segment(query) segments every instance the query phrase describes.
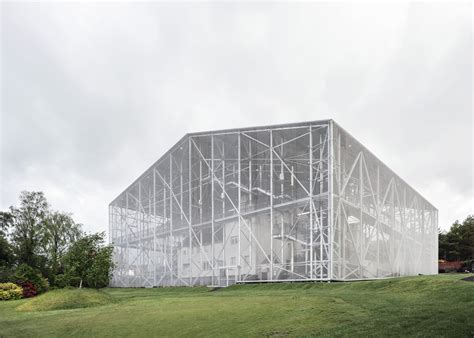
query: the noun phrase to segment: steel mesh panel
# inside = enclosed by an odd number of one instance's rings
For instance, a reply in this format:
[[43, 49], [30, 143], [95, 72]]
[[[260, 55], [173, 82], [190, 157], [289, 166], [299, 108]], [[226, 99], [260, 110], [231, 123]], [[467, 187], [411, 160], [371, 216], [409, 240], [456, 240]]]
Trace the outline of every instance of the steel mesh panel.
[[333, 279], [348, 280], [437, 273], [437, 210], [352, 137], [335, 123], [333, 129], [334, 162], [333, 171], [334, 182], [333, 199], [334, 234], [333, 243]]

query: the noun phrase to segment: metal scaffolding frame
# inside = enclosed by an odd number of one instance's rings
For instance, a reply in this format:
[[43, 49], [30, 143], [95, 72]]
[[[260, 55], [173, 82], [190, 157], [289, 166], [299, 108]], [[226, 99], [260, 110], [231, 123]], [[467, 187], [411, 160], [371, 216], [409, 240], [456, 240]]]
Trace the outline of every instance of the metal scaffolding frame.
[[110, 239], [115, 248], [116, 267], [111, 284], [118, 287], [137, 286], [141, 287], [211, 285], [225, 286], [239, 282], [317, 280], [321, 281], [375, 278], [423, 273], [436, 273], [437, 241], [437, 212], [434, 208], [333, 121], [327, 120], [304, 123], [187, 134], [109, 205]]

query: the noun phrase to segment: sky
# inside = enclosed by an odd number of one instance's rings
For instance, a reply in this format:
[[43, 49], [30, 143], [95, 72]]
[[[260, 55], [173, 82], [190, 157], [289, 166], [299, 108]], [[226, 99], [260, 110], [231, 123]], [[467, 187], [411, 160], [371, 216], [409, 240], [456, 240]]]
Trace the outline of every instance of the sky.
[[71, 212], [87, 231], [106, 231], [108, 227], [108, 204], [187, 132], [328, 119], [332, 118], [359, 140], [438, 209], [440, 228], [447, 230], [453, 222], [474, 213], [473, 168], [473, 46], [472, 5], [468, 3], [329, 4], [325, 3], [137, 3], [25, 3], [1, 2], [1, 20], [0, 211], [17, 204], [20, 190], [43, 191], [53, 209]]

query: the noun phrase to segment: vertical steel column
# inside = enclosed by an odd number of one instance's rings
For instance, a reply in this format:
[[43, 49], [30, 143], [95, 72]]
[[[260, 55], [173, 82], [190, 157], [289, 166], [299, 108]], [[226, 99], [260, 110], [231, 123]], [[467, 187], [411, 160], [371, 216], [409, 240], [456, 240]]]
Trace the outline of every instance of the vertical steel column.
[[[126, 240], [127, 244], [126, 245], [127, 250], [126, 251], [126, 259], [127, 265], [126, 263], [127, 269], [128, 270], [129, 270], [130, 259], [129, 244], [129, 231], [130, 233], [129, 224], [129, 194], [127, 190], [126, 195], [126, 219], [125, 217]], [[126, 273], [127, 277], [128, 276], [128, 272], [127, 270]]]
[[192, 254], [192, 149], [191, 138], [189, 135], [188, 142], [188, 180], [189, 180], [188, 184], [188, 188], [189, 194], [188, 192], [189, 216], [188, 221], [189, 221], [188, 225], [189, 227], [188, 231], [189, 241], [189, 255], [188, 253], [189, 261], [189, 276], [190, 286], [193, 286], [192, 265], [191, 266]]
[[359, 209], [360, 214], [359, 223], [360, 227], [359, 240], [359, 248], [360, 252], [359, 257], [360, 257], [359, 261], [360, 269], [360, 278], [363, 278], [363, 268], [362, 264], [364, 257], [362, 257], [364, 251], [363, 248], [364, 243], [363, 242], [364, 233], [363, 224], [363, 203], [364, 193], [363, 170], [363, 160], [364, 156], [362, 151], [361, 150], [361, 155], [359, 158], [359, 181], [360, 179], [359, 185], [360, 189], [359, 193], [360, 201], [360, 211]]
[[202, 159], [200, 159], [199, 164], [199, 207], [200, 219], [200, 223], [202, 223], [203, 210], [202, 207], [203, 203], [202, 188], [202, 182], [203, 178], [202, 173]]
[[[339, 219], [341, 223], [343, 241], [342, 244], [343, 269], [343, 277], [345, 277], [347, 268], [346, 255], [346, 244], [347, 240], [346, 236], [347, 236], [348, 221], [345, 216], [341, 211], [343, 204], [343, 199], [345, 199], [345, 192], [343, 188], [344, 186], [341, 184], [339, 188], [339, 197], [340, 195], [339, 202]], [[343, 180], [346, 180], [350, 178], [345, 178], [346, 174], [346, 168], [345, 164], [346, 156], [340, 161], [340, 170], [343, 174], [344, 177]], [[344, 217], [344, 220], [341, 218]], [[342, 158], [342, 153], [341, 156]]]
[[153, 179], [153, 222], [149, 222], [153, 224], [153, 286], [156, 286], [156, 181], [155, 170], [154, 167], [152, 171]]
[[[141, 201], [141, 182], [139, 179], [138, 184], [138, 196], [137, 215], [136, 219], [137, 225], [138, 243], [137, 256], [139, 264], [136, 265], [140, 266], [141, 265], [143, 267], [143, 251], [142, 240], [141, 229], [143, 226], [143, 209]], [[143, 268], [141, 268], [140, 274], [140, 276], [143, 281]], [[142, 211], [139, 210], [142, 209]]]
[[236, 281], [240, 281], [241, 273], [241, 216], [241, 162], [241, 134], [242, 133], [238, 132], [238, 267], [237, 272], [238, 270], [238, 275], [236, 279]]
[[[221, 161], [222, 169], [222, 197], [222, 216], [220, 217], [224, 218], [225, 216], [225, 200], [226, 196], [225, 185], [225, 144], [223, 140], [222, 142], [222, 157]], [[225, 258], [225, 249], [224, 252], [224, 260]]]
[[312, 127], [310, 124], [309, 131], [309, 171], [310, 169], [309, 176], [309, 181], [310, 185], [309, 190], [309, 195], [310, 217], [310, 279], [314, 279], [314, 246], [313, 241], [314, 233], [313, 220], [314, 222], [313, 215], [314, 210], [313, 203], [313, 142]]
[[[400, 215], [401, 219], [402, 235], [402, 239], [406, 239], [405, 234], [405, 233], [409, 232], [409, 230], [407, 226], [406, 215], [406, 204], [407, 206], [406, 199], [406, 185], [403, 190], [403, 204], [402, 208], [399, 209], [401, 213]], [[422, 251], [425, 247], [423, 244], [422, 249]], [[400, 247], [403, 247], [401, 246], [405, 243], [401, 243]], [[423, 232], [422, 236], [426, 235]], [[405, 257], [406, 257], [406, 253], [404, 252]], [[409, 234], [412, 236], [413, 236], [413, 234]], [[416, 237], [411, 237], [414, 238]]]
[[[324, 241], [323, 220], [323, 214], [321, 204], [319, 206], [319, 215], [320, 243], [320, 253], [319, 258], [320, 276], [320, 280], [323, 280], [323, 249], [325, 245]], [[319, 179], [321, 182], [322, 178], [322, 173], [323, 167], [322, 162], [323, 158], [321, 150], [323, 142], [322, 136], [320, 133], [319, 140], [319, 148], [320, 146], [319, 159], [318, 165], [319, 171]], [[329, 130], [327, 130], [326, 133], [326, 137], [328, 136]], [[321, 186], [320, 184], [320, 189], [319, 193], [322, 193]]]
[[170, 261], [169, 265], [170, 269], [170, 280], [171, 284], [173, 284], [173, 280], [174, 268], [173, 263], [174, 247], [173, 226], [173, 198], [172, 200], [173, 192], [172, 167], [172, 153], [170, 153], [169, 158], [170, 159], [169, 164], [169, 182], [170, 192], [169, 196], [170, 200], [169, 202], [170, 208], [170, 237], [169, 241], [170, 245], [170, 251], [169, 255]]
[[[342, 278], [343, 269], [342, 268], [344, 263], [343, 258], [344, 242], [345, 238], [343, 236], [343, 225], [341, 221], [340, 209], [341, 197], [341, 187], [342, 183], [341, 179], [341, 135], [342, 134], [338, 133], [337, 156], [337, 173], [338, 189], [337, 193], [338, 199], [337, 211], [337, 215], [335, 215], [334, 206], [334, 199], [333, 170], [335, 169], [334, 164], [334, 160], [330, 161], [331, 165], [329, 167], [329, 181], [330, 203], [329, 214], [331, 217], [331, 222], [329, 222], [330, 226], [334, 228], [336, 227], [335, 221], [337, 218], [338, 236], [338, 279]], [[331, 123], [331, 127], [332, 135], [331, 139], [333, 139], [333, 123]], [[331, 266], [333, 266], [332, 258], [331, 260]], [[334, 278], [333, 274], [331, 278]]]
[[[108, 207], [108, 231], [109, 229], [107, 236], [108, 234], [108, 239], [109, 245], [113, 245], [112, 237], [113, 238], [114, 237], [113, 232], [113, 228], [112, 224], [114, 224], [113, 213], [113, 208], [110, 203]], [[112, 256], [115, 262], [116, 252], [117, 251], [114, 245]], [[109, 282], [108, 286], [114, 285], [113, 284], [113, 282], [112, 278]]]
[[[248, 203], [247, 203], [251, 208], [252, 198], [252, 145], [250, 139], [249, 141], [249, 148], [248, 152], [249, 156], [249, 167], [248, 184]], [[250, 216], [250, 221], [248, 225], [249, 235], [249, 254], [250, 266], [255, 261], [256, 263], [256, 257], [254, 261], [253, 257], [253, 252], [252, 247], [253, 243], [252, 234], [252, 228], [253, 224], [252, 219]], [[256, 265], [255, 267], [255, 273], [256, 271]], [[252, 270], [252, 265], [251, 268]]]
[[395, 216], [394, 195], [394, 179], [392, 178], [390, 186], [391, 192], [391, 209], [392, 213], [391, 217], [390, 232], [389, 253], [389, 261], [391, 261], [392, 270], [392, 274], [393, 272], [394, 263], [393, 258], [393, 250], [394, 240], [394, 236], [395, 230], [394, 232], [395, 220]]
[[249, 142], [249, 183], [248, 187], [249, 193], [249, 203], [251, 206], [252, 198], [252, 147], [250, 139]]
[[[163, 178], [163, 221], [162, 219], [163, 230], [161, 231], [165, 232], [166, 227], [168, 223], [168, 217], [166, 207], [167, 196], [166, 191], [167, 188]], [[171, 238], [163, 238], [161, 242], [164, 247], [164, 254], [162, 249], [161, 258], [163, 266], [162, 272], [163, 274], [165, 270], [169, 268], [169, 264], [166, 264], [168, 260], [168, 245], [165, 246], [165, 243], [169, 243], [170, 239]], [[164, 276], [162, 276], [163, 280]], [[164, 177], [164, 172], [163, 175]]]
[[183, 219], [183, 212], [184, 214], [183, 205], [183, 157], [185, 156], [181, 156], [180, 163], [180, 216], [181, 222]]
[[270, 261], [271, 259], [270, 266], [270, 280], [273, 280], [273, 260], [274, 262], [273, 255], [273, 134], [271, 129], [270, 131], [270, 228], [271, 226], [270, 233]]
[[334, 220], [334, 199], [334, 181], [334, 151], [333, 124], [332, 119], [329, 123], [327, 136], [328, 152], [327, 157], [328, 155], [328, 220], [327, 218], [328, 226], [329, 257], [328, 272], [328, 280], [334, 279], [333, 270], [333, 261], [334, 257], [333, 253], [334, 247], [334, 231], [335, 227]]
[[113, 238], [112, 227], [113, 222], [112, 215], [112, 207], [109, 203], [108, 210], [108, 240], [109, 244], [112, 244], [112, 236]]
[[214, 167], [214, 135], [211, 135], [211, 176], [210, 174], [211, 180], [211, 247], [212, 257], [211, 261], [212, 263], [211, 270], [212, 268], [212, 283], [210, 284], [214, 285], [215, 279], [215, 262], [216, 262], [214, 254], [214, 233], [215, 229], [214, 218]]
[[149, 185], [148, 188], [148, 208], [146, 230], [146, 236], [147, 238], [145, 244], [146, 244], [147, 256], [147, 284], [149, 281], [150, 275], [150, 271], [152, 264], [153, 260], [151, 259], [151, 255], [150, 251], [152, 250], [150, 243], [148, 239], [149, 234], [151, 225], [152, 223], [152, 189]]
[[380, 262], [380, 224], [379, 226], [380, 220], [380, 209], [381, 211], [380, 202], [380, 174], [379, 167], [377, 164], [377, 204], [376, 208], [377, 212], [376, 227], [377, 241], [377, 277], [382, 277], [381, 276], [379, 276]]

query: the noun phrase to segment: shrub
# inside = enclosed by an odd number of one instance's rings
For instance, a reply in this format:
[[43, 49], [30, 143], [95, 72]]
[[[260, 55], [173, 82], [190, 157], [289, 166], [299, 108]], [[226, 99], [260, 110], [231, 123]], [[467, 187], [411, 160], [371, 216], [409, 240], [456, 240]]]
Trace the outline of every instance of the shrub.
[[23, 290], [23, 296], [24, 298], [28, 298], [36, 296], [38, 293], [36, 287], [30, 282], [22, 282], [18, 283], [20, 284]]
[[49, 287], [48, 280], [42, 276], [39, 270], [33, 268], [25, 264], [21, 264], [16, 270], [14, 275], [14, 279], [21, 285], [28, 282], [32, 284], [34, 288], [37, 293], [41, 293], [47, 291]]
[[69, 286], [75, 287], [79, 287], [80, 285], [80, 281], [82, 280], [78, 277], [73, 276], [75, 277], [70, 277], [69, 280]]
[[23, 295], [23, 291], [22, 287], [17, 285], [13, 283], [0, 283], [0, 300], [20, 299]]
[[59, 288], [64, 288], [71, 285], [71, 279], [69, 275], [65, 274], [59, 274], [55, 276], [55, 285]]
[[4, 266], [0, 266], [0, 283], [5, 283], [10, 282], [13, 280], [13, 276], [14, 272], [12, 268]]

